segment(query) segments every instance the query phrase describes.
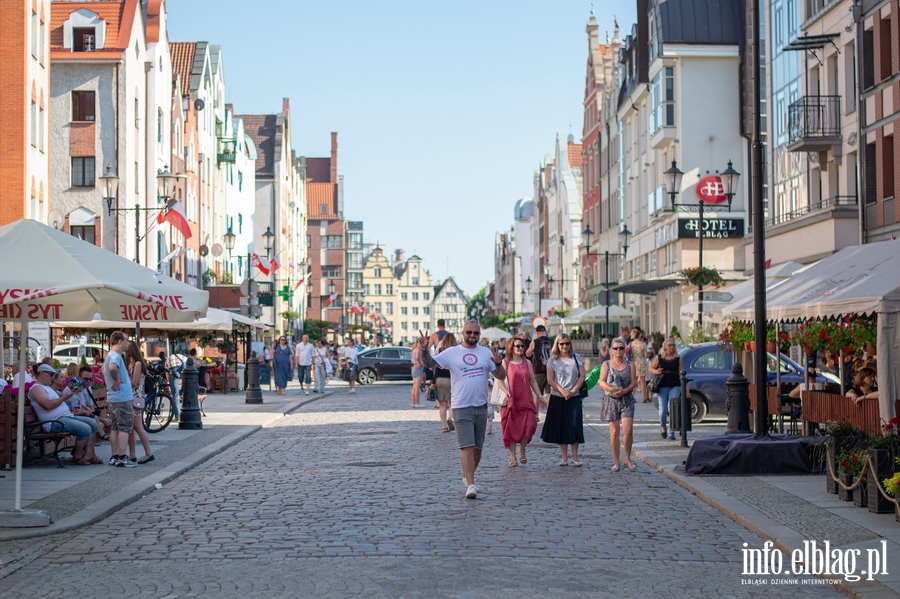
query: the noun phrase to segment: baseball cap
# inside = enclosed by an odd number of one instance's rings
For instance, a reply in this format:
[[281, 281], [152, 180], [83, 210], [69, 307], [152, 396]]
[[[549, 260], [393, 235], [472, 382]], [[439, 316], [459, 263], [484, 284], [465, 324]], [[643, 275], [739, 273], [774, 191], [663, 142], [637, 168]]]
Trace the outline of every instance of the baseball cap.
[[59, 371], [52, 366], [48, 364], [41, 364], [37, 369], [37, 373], [41, 373], [46, 372], [54, 375], [58, 374]]
[[534, 329], [538, 332], [543, 332], [547, 331], [546, 327], [543, 325], [539, 325]]

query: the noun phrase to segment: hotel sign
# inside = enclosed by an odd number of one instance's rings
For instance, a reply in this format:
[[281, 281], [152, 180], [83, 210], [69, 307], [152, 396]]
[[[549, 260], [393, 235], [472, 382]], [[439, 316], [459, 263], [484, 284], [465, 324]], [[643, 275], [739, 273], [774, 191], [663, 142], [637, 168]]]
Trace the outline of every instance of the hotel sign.
[[[744, 235], [744, 223], [743, 219], [720, 218], [713, 218], [705, 217], [703, 220], [703, 238], [742, 238]], [[678, 219], [678, 238], [683, 239], [700, 238], [699, 218]]]

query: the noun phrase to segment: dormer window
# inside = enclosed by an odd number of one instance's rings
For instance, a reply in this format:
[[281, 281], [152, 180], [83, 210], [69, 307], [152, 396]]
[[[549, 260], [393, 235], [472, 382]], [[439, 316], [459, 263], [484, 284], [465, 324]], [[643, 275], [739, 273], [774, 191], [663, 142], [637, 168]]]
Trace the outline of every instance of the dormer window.
[[96, 34], [94, 28], [73, 28], [73, 51], [78, 52], [94, 52], [96, 49]]

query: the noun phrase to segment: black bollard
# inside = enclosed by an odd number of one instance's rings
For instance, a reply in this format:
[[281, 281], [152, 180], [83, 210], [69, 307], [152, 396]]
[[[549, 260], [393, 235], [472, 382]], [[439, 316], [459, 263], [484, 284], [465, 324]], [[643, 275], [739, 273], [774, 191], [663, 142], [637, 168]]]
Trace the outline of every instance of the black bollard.
[[199, 370], [195, 367], [193, 358], [188, 358], [187, 362], [182, 374], [181, 399], [182, 403], [181, 414], [179, 425], [179, 429], [184, 429], [195, 430], [203, 428], [199, 406], [198, 393], [198, 384]]
[[726, 382], [727, 387], [726, 398], [727, 425], [726, 433], [751, 433], [749, 410], [750, 406], [749, 391], [749, 381], [743, 374], [743, 367], [741, 363], [735, 362], [732, 369], [732, 375]]
[[248, 380], [248, 384], [246, 388], [245, 403], [250, 404], [263, 404], [263, 399], [259, 381], [259, 361], [256, 352], [252, 351], [249, 359], [246, 365]]
[[690, 397], [689, 399], [686, 385], [694, 379], [688, 379], [686, 370], [682, 370], [680, 374], [681, 392], [681, 414], [680, 423], [681, 447], [688, 447], [687, 438], [687, 432], [691, 430]]

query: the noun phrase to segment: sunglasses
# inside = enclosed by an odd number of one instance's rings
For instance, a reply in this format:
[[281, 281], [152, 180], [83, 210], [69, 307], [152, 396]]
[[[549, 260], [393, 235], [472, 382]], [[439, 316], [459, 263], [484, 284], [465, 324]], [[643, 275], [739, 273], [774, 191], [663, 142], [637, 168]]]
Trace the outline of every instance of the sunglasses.
[[516, 344], [512, 346], [515, 348], [524, 348], [525, 346], [521, 344]]
[[480, 335], [480, 331], [465, 331], [464, 334], [467, 335], [473, 335], [478, 336]]
[[624, 351], [625, 349], [625, 347], [619, 346], [615, 346], [617, 347], [612, 347], [613, 350], [618, 351]]
[[565, 346], [569, 346], [572, 345], [568, 342], [560, 342], [558, 345], [561, 347]]

